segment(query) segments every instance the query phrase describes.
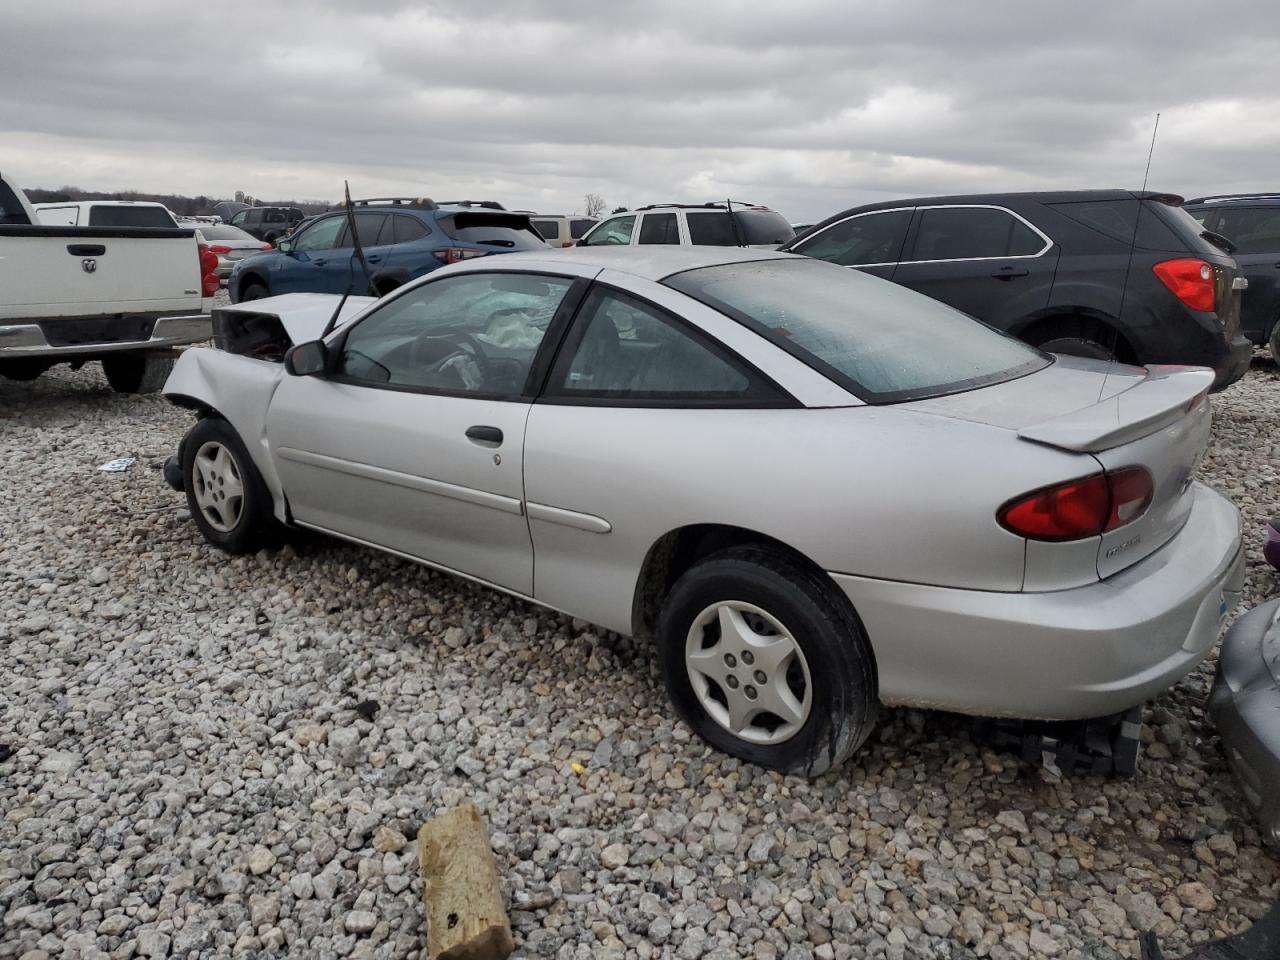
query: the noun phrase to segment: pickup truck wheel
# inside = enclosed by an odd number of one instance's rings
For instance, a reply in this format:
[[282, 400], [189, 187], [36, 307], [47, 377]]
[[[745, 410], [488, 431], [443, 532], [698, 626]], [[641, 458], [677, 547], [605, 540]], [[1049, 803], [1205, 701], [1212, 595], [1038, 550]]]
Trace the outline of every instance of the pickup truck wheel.
[[717, 553], [691, 568], [678, 579], [664, 603], [657, 625], [661, 664], [667, 690], [678, 713], [701, 738], [730, 755], [780, 771], [816, 777], [842, 762], [863, 743], [873, 728], [879, 705], [874, 656], [857, 616], [822, 578], [786, 555], [756, 547], [737, 547]]
[[199, 421], [182, 442], [182, 470], [187, 503], [193, 519], [201, 533], [211, 544], [231, 554], [241, 554], [254, 551], [264, 543], [267, 533], [274, 527], [270, 495], [260, 474], [235, 430], [224, 419], [209, 417]]
[[241, 289], [240, 301], [242, 302], [266, 298], [270, 296], [268, 288], [263, 284], [256, 282], [251, 282]]
[[176, 355], [171, 352], [159, 353], [121, 353], [102, 358], [102, 367], [109, 384], [115, 392], [129, 394], [142, 394], [158, 392], [163, 386], [176, 362]]
[[33, 381], [49, 368], [44, 361], [25, 360], [14, 360], [0, 361], [0, 374], [8, 379], [18, 381]]
[[1280, 366], [1280, 321], [1278, 321], [1272, 331], [1269, 340], [1269, 350], [1272, 357], [1275, 362]]

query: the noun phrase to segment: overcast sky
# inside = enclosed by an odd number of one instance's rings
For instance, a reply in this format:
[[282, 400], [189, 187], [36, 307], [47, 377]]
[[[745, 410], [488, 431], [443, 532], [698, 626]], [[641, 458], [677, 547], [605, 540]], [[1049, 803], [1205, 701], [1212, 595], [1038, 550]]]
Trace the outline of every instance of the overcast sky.
[[1184, 194], [1280, 187], [1280, 22], [1272, 0], [1253, 3], [1109, 2], [893, 2], [525, 0], [521, 2], [266, 0], [240, 4], [155, 0], [104, 4], [0, 1], [0, 171], [22, 186], [133, 189], [228, 197], [237, 189], [266, 198], [337, 199], [345, 176], [355, 195], [429, 195], [438, 199], [483, 198], [549, 213], [579, 211], [588, 190], [617, 205], [730, 197], [772, 205], [794, 221], [808, 221], [864, 201], [927, 194], [1058, 187], [1140, 186], [1155, 112], [1162, 112], [1150, 187]]

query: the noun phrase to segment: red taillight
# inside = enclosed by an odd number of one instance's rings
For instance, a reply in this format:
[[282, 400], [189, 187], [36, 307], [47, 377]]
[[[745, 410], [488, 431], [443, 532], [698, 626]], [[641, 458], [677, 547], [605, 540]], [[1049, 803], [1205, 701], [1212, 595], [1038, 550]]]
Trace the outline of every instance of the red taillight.
[[1098, 474], [1039, 490], [1006, 504], [997, 515], [1000, 524], [1012, 532], [1030, 539], [1046, 541], [1067, 541], [1097, 536], [1125, 525], [1139, 518], [1149, 505], [1153, 495], [1153, 482], [1150, 473], [1142, 467], [1128, 467], [1112, 472]]
[[260, 250], [265, 251], [269, 251], [274, 249], [273, 245], [269, 243], [265, 243], [261, 245]]
[[218, 265], [218, 255], [206, 244], [200, 243], [198, 247], [198, 253], [199, 267], [202, 279], [201, 284], [201, 293], [204, 298], [215, 296], [220, 287], [220, 282], [215, 272]]
[[573, 241], [563, 242], [561, 244], [561, 248], [569, 248], [575, 245]]
[[1205, 312], [1215, 311], [1215, 276], [1212, 264], [1197, 258], [1180, 258], [1156, 263], [1152, 268], [1154, 273], [1175, 296], [1190, 309]]
[[209, 247], [209, 250], [213, 253], [219, 255], [225, 255], [231, 252], [232, 248], [228, 246], [219, 244], [216, 244]]
[[483, 256], [487, 255], [488, 251], [457, 248], [457, 247], [433, 251], [434, 256], [443, 263], [448, 264], [458, 263], [464, 260]]

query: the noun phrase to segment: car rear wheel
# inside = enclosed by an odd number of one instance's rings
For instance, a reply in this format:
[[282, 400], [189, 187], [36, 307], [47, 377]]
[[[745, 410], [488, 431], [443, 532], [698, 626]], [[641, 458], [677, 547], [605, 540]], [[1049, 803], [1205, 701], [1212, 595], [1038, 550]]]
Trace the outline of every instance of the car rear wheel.
[[184, 488], [192, 517], [202, 535], [212, 544], [229, 553], [236, 554], [251, 552], [262, 546], [274, 525], [270, 495], [260, 474], [235, 430], [225, 421], [215, 417], [208, 417], [198, 422], [187, 435], [182, 444], [182, 467]]
[[255, 281], [248, 284], [242, 288], [240, 299], [241, 302], [263, 299], [271, 296], [268, 289], [264, 284]]
[[1280, 322], [1277, 322], [1272, 331], [1269, 341], [1269, 350], [1272, 357], [1275, 362], [1280, 366]]
[[821, 577], [785, 555], [755, 547], [739, 547], [713, 555], [683, 574], [669, 593], [659, 617], [658, 633], [664, 681], [678, 714], [698, 735], [720, 750], [744, 760], [784, 772], [816, 776], [841, 763], [863, 743], [872, 730], [878, 709], [874, 656], [856, 615]]
[[1033, 332], [1026, 340], [1045, 352], [1110, 361], [1124, 361], [1129, 352], [1127, 345], [1115, 330], [1101, 322], [1083, 316], [1069, 316], [1057, 321], [1051, 321]]
[[148, 353], [120, 353], [105, 357], [101, 360], [103, 371], [110, 386], [116, 393], [135, 394], [155, 393], [162, 388], [173, 368], [176, 360], [176, 354], [172, 352]]

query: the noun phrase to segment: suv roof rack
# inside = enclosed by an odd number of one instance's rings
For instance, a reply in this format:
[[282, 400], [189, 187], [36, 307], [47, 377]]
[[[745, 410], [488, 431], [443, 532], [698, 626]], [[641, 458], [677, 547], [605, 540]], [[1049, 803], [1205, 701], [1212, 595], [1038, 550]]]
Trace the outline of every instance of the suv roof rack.
[[[385, 197], [381, 198], [369, 198], [353, 200], [352, 207], [385, 206], [408, 206], [430, 210], [438, 209], [438, 204], [430, 198], [424, 197]], [[346, 206], [345, 202], [340, 202], [332, 209], [340, 209]]]
[[439, 202], [439, 206], [448, 206], [475, 207], [496, 210], [505, 211], [506, 209], [503, 205], [495, 201], [485, 200], [448, 200]]
[[[726, 209], [726, 201], [712, 201], [703, 203], [661, 203], [651, 204], [634, 208], [638, 211], [643, 211], [664, 208], [687, 209]], [[748, 209], [769, 209], [766, 207], [748, 202], [732, 200], [733, 206]]]
[[1240, 194], [1224, 194], [1200, 197], [1185, 201], [1189, 204], [1242, 200], [1280, 200], [1280, 193], [1244, 193]]

